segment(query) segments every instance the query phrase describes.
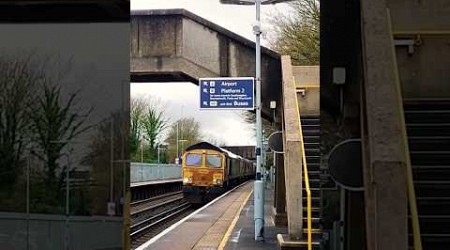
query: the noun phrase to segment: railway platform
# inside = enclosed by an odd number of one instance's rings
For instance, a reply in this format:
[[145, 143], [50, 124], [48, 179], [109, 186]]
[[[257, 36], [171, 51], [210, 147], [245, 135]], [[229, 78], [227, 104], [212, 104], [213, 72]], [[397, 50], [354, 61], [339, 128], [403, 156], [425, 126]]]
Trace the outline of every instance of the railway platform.
[[279, 233], [286, 233], [286, 228], [276, 228], [271, 217], [271, 209], [273, 202], [273, 192], [270, 188], [265, 190], [266, 202], [265, 209], [266, 213], [265, 230], [265, 235], [266, 241], [257, 243], [254, 239], [253, 208], [253, 181], [249, 181], [217, 199], [176, 223], [135, 250], [167, 250], [165, 249], [182, 250], [218, 249], [229, 250], [240, 249], [244, 250], [263, 249], [278, 249], [276, 235]]
[[134, 182], [130, 183], [130, 187], [138, 187], [143, 186], [154, 185], [170, 183], [181, 183], [182, 181], [182, 179], [180, 178], [172, 178], [172, 179], [154, 180], [144, 181]]

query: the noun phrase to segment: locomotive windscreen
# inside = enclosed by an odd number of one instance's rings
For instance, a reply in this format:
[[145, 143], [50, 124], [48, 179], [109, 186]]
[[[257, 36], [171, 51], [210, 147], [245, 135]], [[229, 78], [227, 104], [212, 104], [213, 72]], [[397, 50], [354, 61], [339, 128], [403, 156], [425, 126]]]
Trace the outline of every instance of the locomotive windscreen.
[[201, 165], [202, 155], [200, 154], [189, 153], [186, 157], [186, 163], [184, 163], [188, 166], [199, 166]]
[[213, 167], [221, 167], [222, 164], [221, 163], [222, 158], [218, 155], [207, 155], [206, 158], [207, 165]]

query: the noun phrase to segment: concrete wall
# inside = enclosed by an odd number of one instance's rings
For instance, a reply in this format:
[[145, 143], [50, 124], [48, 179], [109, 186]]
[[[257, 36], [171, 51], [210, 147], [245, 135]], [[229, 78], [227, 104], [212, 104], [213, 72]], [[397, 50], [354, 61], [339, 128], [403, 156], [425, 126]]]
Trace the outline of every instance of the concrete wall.
[[139, 16], [131, 19], [131, 41], [130, 43], [131, 55], [145, 58], [151, 56], [156, 57], [161, 56], [172, 56], [177, 55], [177, 47], [182, 44], [175, 42], [169, 43], [166, 41], [179, 41], [176, 37], [182, 37], [178, 35], [178, 29], [181, 25], [181, 20], [171, 16], [152, 16], [144, 18]]
[[450, 73], [449, 69], [450, 63], [450, 1], [446, 0], [421, 1], [401, 0], [387, 0], [387, 4], [390, 10], [394, 35], [396, 39], [413, 39], [418, 42], [414, 47], [414, 53], [408, 55], [406, 46], [397, 46], [396, 52], [403, 92], [403, 96], [410, 99], [423, 98], [450, 98], [450, 83], [449, 85]]
[[182, 172], [181, 165], [171, 164], [159, 164], [137, 163], [130, 163], [130, 179], [131, 183], [158, 180], [172, 179], [181, 178]]
[[392, 22], [394, 27], [394, 31], [429, 30], [450, 30], [450, 1], [446, 0], [430, 0], [426, 1], [422, 0], [387, 0], [386, 3], [391, 10], [392, 18]]
[[189, 60], [202, 67], [207, 68], [212, 71], [219, 75], [220, 71], [219, 37], [218, 33], [209, 29], [205, 28], [194, 21], [193, 20], [184, 18], [182, 21], [182, 30], [183, 34], [182, 53], [184, 58], [188, 58]]
[[[0, 249], [17, 250], [39, 250], [43, 249], [50, 250], [58, 250], [65, 249], [65, 235], [66, 231], [65, 216], [61, 215], [30, 214], [29, 224], [27, 232], [27, 218], [25, 213], [10, 213], [0, 212]], [[71, 250], [118, 250], [122, 249], [122, 232], [123, 222], [122, 218], [103, 217], [94, 217], [70, 216], [69, 221], [68, 233], [69, 239], [69, 245]]]
[[320, 115], [320, 81], [319, 77], [320, 73], [320, 66], [293, 66], [293, 72], [297, 91], [303, 89], [305, 90], [305, 94], [297, 93], [297, 97], [299, 102], [300, 116], [315, 116]]
[[421, 36], [422, 44], [418, 46], [414, 46], [414, 54], [408, 54], [406, 46], [397, 47], [397, 59], [402, 86], [403, 94], [404, 98], [450, 98], [450, 35], [444, 36]]

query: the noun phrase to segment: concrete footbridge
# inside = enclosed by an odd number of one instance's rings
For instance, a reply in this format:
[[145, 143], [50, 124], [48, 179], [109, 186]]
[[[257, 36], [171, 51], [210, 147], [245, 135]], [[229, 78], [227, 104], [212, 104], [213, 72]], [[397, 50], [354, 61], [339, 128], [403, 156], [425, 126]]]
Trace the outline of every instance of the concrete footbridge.
[[[209, 77], [246, 77], [255, 75], [255, 43], [223, 28], [184, 9], [169, 9], [167, 10], [149, 10], [131, 11], [131, 29], [130, 68], [131, 82], [173, 82], [180, 81], [198, 84], [198, 78]], [[262, 99], [262, 116], [266, 119], [271, 119], [270, 101], [281, 102], [281, 55], [263, 47], [261, 53]]]

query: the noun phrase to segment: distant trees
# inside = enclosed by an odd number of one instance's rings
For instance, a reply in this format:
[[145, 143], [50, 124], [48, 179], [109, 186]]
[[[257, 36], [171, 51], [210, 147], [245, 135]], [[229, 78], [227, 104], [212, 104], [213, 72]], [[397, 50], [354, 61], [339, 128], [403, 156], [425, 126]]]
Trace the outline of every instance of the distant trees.
[[211, 136], [206, 136], [201, 130], [200, 124], [194, 117], [187, 117], [179, 119], [171, 123], [166, 116], [165, 109], [166, 104], [162, 103], [160, 99], [153, 96], [136, 96], [131, 98], [130, 109], [131, 109], [130, 116], [130, 147], [131, 161], [136, 162], [155, 163], [159, 160], [160, 163], [174, 163], [177, 156], [177, 141], [178, 143], [178, 156], [181, 156], [184, 149], [191, 145], [201, 141], [207, 141], [216, 145], [223, 146], [225, 143]]
[[224, 146], [225, 142], [203, 132], [199, 123], [194, 117], [187, 117], [171, 122], [167, 116], [165, 107], [168, 105], [162, 102], [161, 99], [154, 96], [132, 96], [130, 104], [130, 137], [129, 144], [131, 161], [135, 162], [154, 163], [158, 162], [163, 163], [174, 163], [177, 156], [177, 141], [178, 143], [178, 156], [181, 156], [184, 149], [193, 144], [203, 141], [207, 141], [215, 145]]
[[160, 99], [154, 99], [149, 102], [149, 106], [145, 111], [142, 121], [142, 126], [143, 130], [144, 138], [148, 144], [150, 152], [155, 152], [157, 149], [157, 144], [161, 138], [161, 133], [166, 130], [169, 126], [168, 119], [165, 118], [164, 110], [157, 104], [160, 103]]
[[183, 150], [188, 146], [196, 143], [202, 140], [202, 136], [200, 130], [200, 125], [198, 121], [191, 117], [192, 118], [183, 118], [178, 120], [170, 126], [169, 131], [167, 137], [165, 141], [168, 145], [168, 154], [169, 162], [173, 164], [177, 155], [177, 138], [179, 141], [179, 145], [178, 156], [181, 156]]
[[[5, 206], [1, 208], [9, 211], [8, 206], [14, 206], [14, 197], [16, 193], [18, 181], [23, 171], [23, 167], [26, 162], [23, 156], [29, 143], [29, 138], [31, 133], [30, 128], [31, 112], [29, 108], [33, 106], [34, 98], [33, 93], [37, 85], [43, 78], [43, 73], [32, 66], [31, 56], [15, 57], [8, 57], [4, 55], [0, 58], [0, 191], [0, 199]], [[13, 197], [13, 200], [8, 199]]]
[[143, 115], [145, 111], [145, 104], [143, 101], [143, 99], [139, 98], [132, 97], [131, 99], [130, 108], [130, 120], [131, 118], [130, 126], [129, 147], [131, 156], [134, 157], [139, 147], [139, 145], [142, 139], [142, 125]]
[[158, 146], [163, 141], [162, 136], [163, 132], [167, 129], [169, 125], [168, 120], [165, 116], [164, 105], [161, 100], [151, 96], [146, 97], [140, 96], [138, 97], [132, 97], [130, 105], [131, 110], [130, 115], [131, 115], [130, 138], [130, 152], [132, 161], [156, 162], [158, 155]]
[[280, 13], [273, 15], [270, 19], [270, 23], [272, 23], [272, 32], [273, 38], [269, 41], [273, 49], [281, 54], [290, 55], [294, 65], [319, 65], [320, 53], [320, 4], [319, 0], [296, 0], [289, 3], [292, 9], [291, 13]]
[[[272, 133], [276, 131], [276, 130], [268, 120], [262, 119], [263, 134], [263, 138], [266, 137], [266, 138]], [[248, 111], [244, 111], [240, 113], [241, 116], [244, 121], [250, 124], [256, 124], [256, 114]], [[254, 131], [256, 136], [256, 128], [253, 128]]]

